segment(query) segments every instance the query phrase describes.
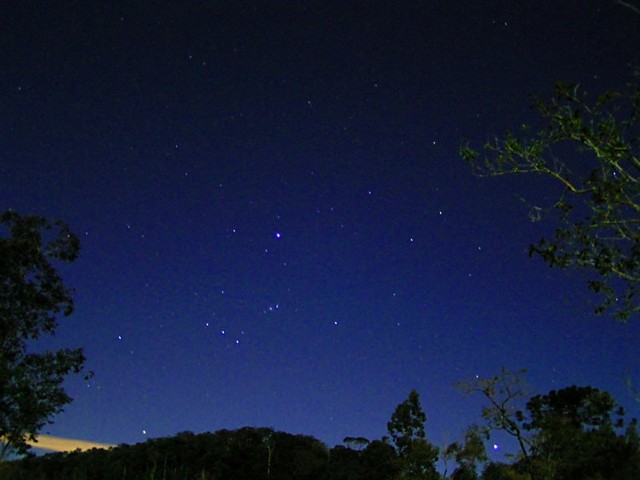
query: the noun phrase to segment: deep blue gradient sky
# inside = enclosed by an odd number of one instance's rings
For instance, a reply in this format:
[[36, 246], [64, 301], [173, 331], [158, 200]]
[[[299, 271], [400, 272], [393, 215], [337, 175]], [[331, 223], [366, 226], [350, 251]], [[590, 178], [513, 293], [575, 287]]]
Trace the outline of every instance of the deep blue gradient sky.
[[64, 219], [82, 239], [81, 258], [63, 271], [66, 283], [75, 289], [76, 311], [44, 346], [84, 346], [94, 378], [88, 385], [77, 377], [66, 384], [75, 401], [46, 431], [53, 435], [129, 444], [186, 430], [198, 432], [251, 425], [313, 435], [333, 446], [347, 436], [381, 437], [394, 407], [417, 388], [426, 412], [428, 438], [438, 446], [455, 439], [470, 422], [479, 420], [480, 402], [453, 389], [457, 381], [496, 374], [502, 366], [528, 369], [533, 394], [578, 383], [610, 390], [631, 413], [640, 413], [624, 385], [626, 375], [640, 380], [639, 321], [624, 325], [592, 315], [583, 275], [554, 271], [526, 253], [528, 245], [552, 231], [552, 223], [530, 222], [526, 201], [550, 207], [555, 192], [545, 180], [534, 178], [476, 179], [458, 156], [458, 146], [469, 140], [479, 147], [490, 135], [536, 120], [528, 94], [549, 94], [556, 80], [580, 82], [593, 94], [625, 84], [640, 50], [640, 17], [612, 1], [278, 2], [78, 2], [22, 1], [4, 5], [0, 31], [0, 208]]

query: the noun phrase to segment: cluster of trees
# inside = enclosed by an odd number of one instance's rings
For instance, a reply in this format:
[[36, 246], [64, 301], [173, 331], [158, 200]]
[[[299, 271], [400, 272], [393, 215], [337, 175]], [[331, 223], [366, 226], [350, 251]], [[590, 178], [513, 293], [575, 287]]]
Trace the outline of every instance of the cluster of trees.
[[194, 434], [186, 431], [170, 438], [151, 439], [146, 442], [130, 446], [122, 445], [107, 450], [95, 449], [84, 452], [60, 453], [28, 458], [4, 464], [0, 474], [3, 479], [46, 480], [87, 479], [225, 479], [313, 479], [320, 478], [326, 464], [327, 450], [321, 442], [309, 436], [293, 435], [266, 428], [243, 428], [235, 431], [221, 430], [214, 433]]
[[[85, 452], [57, 453], [38, 457], [32, 456], [0, 465], [0, 477], [4, 480], [82, 480], [133, 479], [164, 480], [244, 479], [357, 480], [390, 480], [401, 479], [424, 480], [600, 480], [635, 480], [640, 477], [640, 442], [635, 421], [625, 422], [623, 410], [617, 406], [610, 394], [591, 387], [570, 387], [529, 398], [523, 411], [518, 409], [520, 376], [504, 370], [500, 375], [466, 384], [466, 389], [483, 393], [488, 400], [483, 416], [485, 422], [482, 426], [472, 425], [466, 432], [462, 441], [452, 443], [441, 451], [426, 439], [425, 430], [426, 417], [415, 390], [395, 409], [387, 426], [388, 436], [371, 441], [361, 437], [346, 437], [343, 444], [330, 448], [311, 436], [289, 434], [268, 428], [246, 428], [199, 434], [185, 432], [169, 438], [150, 439], [145, 443], [118, 446], [107, 450], [95, 449]], [[521, 451], [515, 454], [511, 463], [489, 462], [484, 445], [494, 429], [503, 430], [517, 438]], [[438, 459], [455, 464], [451, 472], [439, 473], [435, 467]]]
[[514, 372], [504, 369], [500, 374], [488, 379], [479, 378], [461, 385], [465, 391], [483, 394], [487, 402], [482, 411], [483, 425], [469, 428], [462, 447], [456, 445], [452, 452], [456, 456], [463, 452], [464, 458], [456, 458], [459, 466], [451, 478], [459, 479], [477, 479], [476, 465], [486, 460], [483, 440], [488, 439], [493, 431], [501, 431], [513, 437], [518, 445], [518, 451], [511, 455], [512, 462], [508, 464], [491, 463], [485, 464], [481, 478], [489, 480], [511, 479], [550, 480], [590, 480], [605, 479], [616, 480], [640, 478], [640, 438], [638, 434], [636, 418], [626, 422], [624, 409], [620, 407], [609, 393], [589, 386], [584, 387], [572, 386], [531, 397], [527, 400], [524, 395], [523, 382], [524, 371]]

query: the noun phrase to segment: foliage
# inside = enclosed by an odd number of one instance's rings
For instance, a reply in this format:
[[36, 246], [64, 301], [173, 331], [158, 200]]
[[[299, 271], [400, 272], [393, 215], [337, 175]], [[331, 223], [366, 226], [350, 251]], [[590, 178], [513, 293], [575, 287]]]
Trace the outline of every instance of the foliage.
[[570, 479], [594, 478], [623, 479], [640, 478], [640, 455], [637, 438], [636, 421], [632, 420], [625, 428], [624, 410], [616, 406], [616, 402], [610, 394], [591, 387], [580, 387], [573, 386], [532, 397], [527, 404], [529, 418], [523, 425], [526, 430], [534, 432], [532, 447], [532, 456], [538, 470], [553, 478]]
[[489, 403], [482, 411], [489, 431], [497, 429], [508, 433], [518, 440], [520, 451], [512, 465], [488, 464], [482, 475], [482, 479], [530, 478], [536, 480], [556, 479], [563, 480], [606, 478], [610, 480], [629, 480], [640, 477], [640, 447], [635, 419], [625, 425], [623, 409], [618, 407], [610, 394], [591, 387], [572, 386], [543, 395], [536, 395], [527, 400], [526, 409], [518, 409], [518, 403], [523, 399], [522, 372], [516, 375], [504, 369], [501, 374], [489, 379], [478, 379], [464, 386], [466, 391], [482, 393]]
[[413, 441], [425, 438], [425, 432], [424, 425], [426, 421], [426, 414], [424, 413], [420, 404], [419, 395], [415, 390], [412, 390], [407, 399], [397, 406], [390, 420], [387, 425], [387, 429], [398, 451], [401, 455], [405, 453]]
[[524, 381], [525, 369], [513, 372], [503, 367], [500, 374], [487, 379], [477, 377], [469, 382], [463, 382], [456, 386], [466, 393], [481, 393], [490, 403], [482, 409], [482, 416], [487, 426], [487, 433], [496, 430], [503, 431], [516, 439], [520, 449], [520, 453], [526, 460], [529, 456], [530, 441], [527, 437], [521, 422], [522, 414], [517, 404], [525, 399], [525, 385]]
[[396, 447], [402, 466], [402, 474], [408, 478], [438, 478], [434, 466], [438, 456], [438, 449], [426, 440], [424, 425], [426, 421], [426, 415], [422, 409], [419, 398], [419, 394], [413, 389], [406, 400], [397, 406], [387, 426], [388, 431]]
[[71, 400], [62, 387], [63, 380], [69, 373], [79, 373], [85, 360], [81, 349], [61, 349], [55, 352], [27, 353], [27, 342], [38, 339], [42, 334], [53, 334], [57, 326], [57, 317], [61, 312], [65, 317], [73, 312], [73, 301], [51, 261], [71, 262], [76, 259], [79, 249], [79, 241], [62, 221], [52, 223], [38, 216], [22, 216], [9, 210], [0, 216], [0, 223], [7, 227], [9, 236], [0, 240], [0, 459], [10, 452], [23, 453], [28, 450], [27, 439], [34, 440], [36, 433], [67, 405]]
[[331, 480], [358, 480], [362, 479], [373, 480], [391, 480], [397, 478], [401, 471], [400, 460], [396, 451], [392, 446], [381, 440], [374, 440], [369, 442], [364, 450], [356, 450], [340, 445], [336, 446], [330, 450], [326, 479]]
[[435, 463], [438, 459], [439, 449], [431, 444], [428, 440], [420, 438], [413, 441], [406, 452], [401, 458], [401, 467], [402, 465], [401, 477], [405, 478], [414, 479], [436, 480], [440, 478], [435, 467]]
[[397, 478], [401, 472], [401, 465], [396, 450], [389, 444], [381, 440], [373, 440], [362, 453], [362, 457], [360, 471], [361, 476], [358, 478], [372, 480], [388, 480]]
[[[562, 189], [551, 211], [555, 211], [559, 226], [551, 239], [544, 238], [530, 246], [530, 255], [539, 255], [550, 267], [583, 269], [593, 276], [588, 282], [589, 289], [603, 297], [595, 313], [611, 312], [617, 320], [625, 320], [640, 311], [640, 153], [639, 147], [640, 89], [636, 80], [621, 91], [610, 91], [592, 100], [578, 85], [558, 83], [551, 99], [538, 99], [536, 106], [547, 126], [533, 136], [526, 125], [520, 135], [509, 131], [501, 138], [496, 138], [484, 146], [486, 157], [466, 145], [459, 150], [464, 160], [470, 164], [474, 172], [482, 176], [498, 176], [510, 174], [536, 174], [549, 178]], [[543, 209], [536, 206], [533, 219], [538, 220]], [[566, 147], [576, 147], [577, 152], [571, 151]]]
[[[152, 480], [207, 479], [222, 478], [226, 480], [264, 479], [287, 480], [293, 479], [322, 480], [394, 480], [400, 478], [435, 478], [439, 477], [411, 476], [405, 471], [394, 447], [381, 440], [372, 440], [364, 450], [354, 450], [342, 445], [335, 446], [327, 452], [326, 446], [313, 437], [286, 433], [267, 428], [245, 427], [235, 431], [221, 430], [214, 433], [194, 434], [190, 432], [182, 432], [173, 437], [153, 439], [134, 445], [122, 445], [106, 450], [95, 449], [84, 452], [58, 453], [24, 459], [0, 465], [3, 480], [29, 480], [43, 478], [50, 480], [65, 480], [69, 478], [115, 479], [120, 478], [136, 478]], [[274, 454], [270, 464], [265, 438], [271, 438]]]
[[531, 476], [529, 474], [520, 472], [513, 466], [501, 463], [491, 462], [485, 467], [481, 476], [481, 480], [531, 480]]
[[[4, 480], [29, 480], [42, 478], [47, 480], [136, 478], [152, 480], [207, 479], [243, 480], [249, 478], [257, 480], [398, 480], [402, 479], [501, 480], [635, 480], [640, 477], [640, 444], [635, 421], [624, 422], [624, 413], [609, 394], [594, 388], [573, 386], [529, 398], [524, 410], [512, 409], [515, 396], [508, 401], [510, 422], [499, 424], [508, 428], [511, 421], [527, 436], [527, 456], [514, 456], [512, 463], [487, 462], [479, 478], [477, 468], [487, 460], [483, 445], [488, 431], [474, 424], [466, 431], [463, 442], [451, 444], [444, 452], [456, 459], [458, 467], [449, 477], [439, 475], [434, 468], [438, 450], [420, 435], [414, 436], [402, 453], [386, 439], [372, 440], [361, 450], [339, 445], [330, 449], [313, 437], [276, 431], [270, 428], [245, 428], [198, 434], [183, 432], [173, 437], [152, 439], [136, 445], [122, 445], [105, 450], [51, 454], [0, 464], [0, 477]], [[496, 387], [488, 394], [504, 394], [502, 387]], [[490, 423], [494, 417], [485, 417]]]
[[344, 443], [351, 448], [358, 450], [360, 450], [364, 448], [370, 443], [369, 440], [363, 437], [354, 437], [348, 436], [343, 439]]
[[329, 451], [329, 459], [327, 469], [327, 476], [334, 480], [356, 480], [360, 478], [361, 462], [362, 457], [361, 452], [338, 444]]
[[[15, 462], [2, 478], [8, 480], [47, 478], [49, 480], [65, 480], [71, 478], [113, 479], [124, 478], [158, 480], [223, 478], [227, 480], [265, 479], [288, 480], [293, 478], [313, 480], [323, 478], [328, 457], [326, 446], [312, 437], [278, 432], [268, 428], [252, 428], [246, 427], [235, 431], [221, 430], [214, 433], [195, 434], [190, 432], [182, 432], [173, 437], [153, 439], [134, 445], [122, 445], [106, 450], [95, 449], [85, 452], [60, 453], [28, 458]], [[280, 455], [275, 455], [269, 468], [267, 447], [263, 440], [269, 436]]]
[[488, 438], [488, 431], [476, 425], [471, 425], [465, 433], [463, 443], [455, 442], [447, 446], [443, 454], [445, 461], [451, 458], [455, 459], [458, 467], [452, 475], [452, 479], [462, 480], [463, 479], [477, 479], [477, 464], [488, 460], [484, 444], [484, 440]]

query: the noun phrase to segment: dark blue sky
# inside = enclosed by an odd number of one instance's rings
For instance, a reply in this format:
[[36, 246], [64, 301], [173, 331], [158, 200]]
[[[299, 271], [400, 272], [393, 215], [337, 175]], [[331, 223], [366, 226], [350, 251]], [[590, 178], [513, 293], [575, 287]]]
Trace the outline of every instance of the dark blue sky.
[[625, 375], [640, 379], [637, 321], [624, 326], [592, 315], [583, 275], [554, 271], [526, 253], [529, 244], [552, 232], [553, 224], [529, 221], [527, 200], [545, 207], [552, 205], [554, 189], [541, 178], [475, 179], [456, 152], [468, 140], [479, 146], [492, 134], [536, 120], [528, 94], [549, 94], [556, 80], [579, 82], [595, 94], [625, 84], [640, 50], [639, 17], [613, 1], [267, 2], [62, 2], [19, 1], [5, 6], [0, 31], [0, 175], [0, 207], [64, 220], [82, 237], [82, 258], [63, 270], [66, 283], [75, 289], [76, 311], [45, 346], [84, 345], [93, 381], [69, 380], [68, 388], [75, 401], [46, 431], [53, 435], [128, 444], [185, 430], [198, 432], [251, 425], [313, 435], [333, 446], [347, 436], [381, 437], [394, 407], [415, 387], [421, 395], [430, 440], [440, 446], [457, 438], [470, 422], [479, 420], [480, 400], [465, 398], [451, 387], [458, 381], [497, 373], [502, 366], [528, 369], [533, 394], [578, 383], [610, 390], [632, 414], [640, 410], [623, 387]]

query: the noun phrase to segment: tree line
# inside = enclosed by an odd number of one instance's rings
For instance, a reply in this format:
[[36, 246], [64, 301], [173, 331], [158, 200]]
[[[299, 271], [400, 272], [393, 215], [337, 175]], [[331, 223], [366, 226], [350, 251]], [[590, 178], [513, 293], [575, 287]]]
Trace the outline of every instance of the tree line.
[[[32, 456], [0, 464], [0, 478], [8, 480], [105, 480], [110, 479], [187, 480], [223, 479], [228, 480], [394, 480], [399, 479], [450, 480], [635, 480], [640, 478], [640, 442], [636, 419], [626, 422], [624, 412], [609, 393], [590, 387], [573, 386], [529, 398], [523, 409], [519, 409], [521, 374], [505, 371], [493, 378], [476, 380], [462, 385], [467, 391], [483, 393], [488, 402], [482, 413], [483, 423], [469, 427], [460, 440], [439, 449], [428, 440], [425, 433], [426, 417], [416, 390], [396, 407], [387, 426], [388, 435], [374, 440], [358, 437], [346, 437], [343, 444], [329, 448], [313, 436], [285, 433], [269, 428], [249, 427], [198, 434], [183, 432], [172, 437], [151, 439], [135, 445], [121, 445], [112, 448]], [[502, 430], [516, 438], [522, 450], [513, 453], [509, 463], [490, 462], [484, 446], [494, 430]], [[445, 471], [438, 471], [438, 460], [445, 465]]]

